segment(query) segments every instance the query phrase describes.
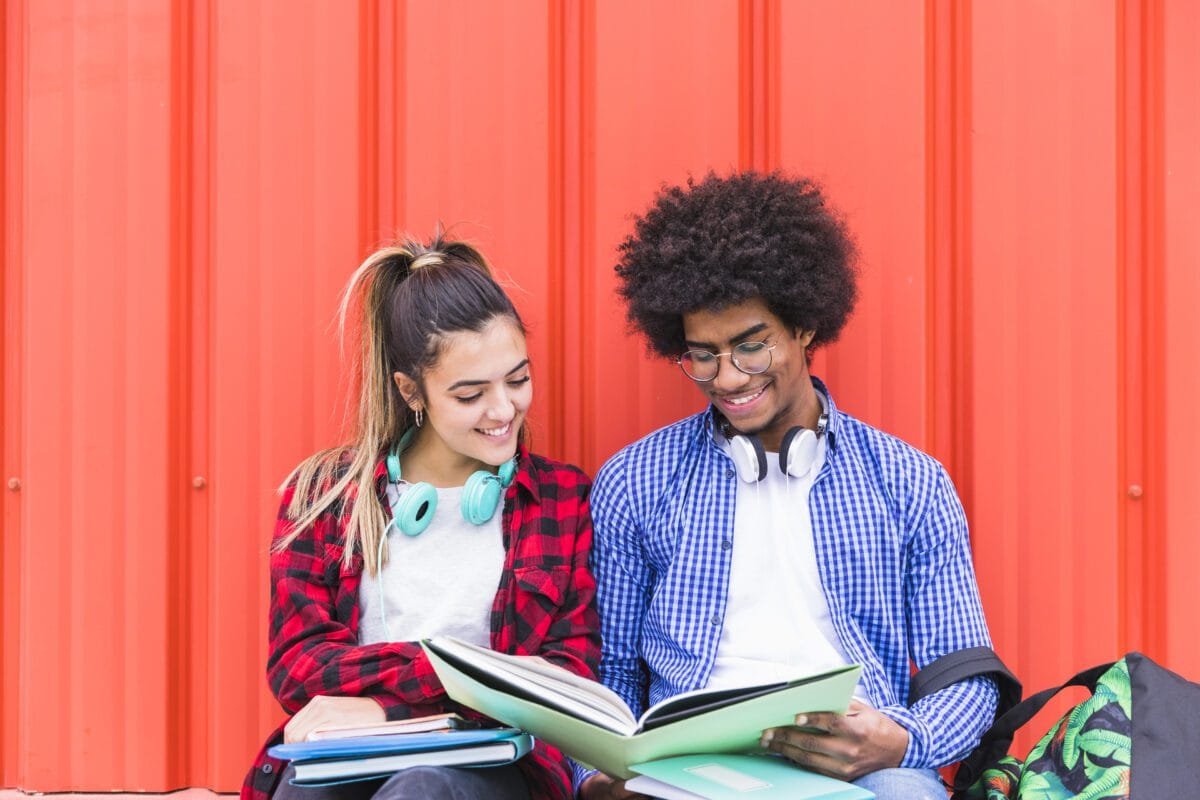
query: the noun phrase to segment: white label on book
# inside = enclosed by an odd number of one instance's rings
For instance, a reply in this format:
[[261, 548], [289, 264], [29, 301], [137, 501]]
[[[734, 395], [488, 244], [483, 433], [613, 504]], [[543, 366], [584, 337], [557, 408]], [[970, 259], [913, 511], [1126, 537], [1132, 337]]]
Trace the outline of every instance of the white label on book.
[[747, 792], [771, 787], [772, 784], [752, 776], [717, 763], [712, 763], [686, 768], [685, 771], [738, 792]]

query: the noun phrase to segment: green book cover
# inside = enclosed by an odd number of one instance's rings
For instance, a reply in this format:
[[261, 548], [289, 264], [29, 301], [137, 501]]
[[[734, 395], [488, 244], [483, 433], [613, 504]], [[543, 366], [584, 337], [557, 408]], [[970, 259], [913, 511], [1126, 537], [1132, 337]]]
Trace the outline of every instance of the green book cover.
[[876, 796], [870, 791], [846, 782], [804, 770], [779, 757], [771, 755], [745, 755], [706, 754], [672, 757], [630, 767], [640, 775], [626, 784], [627, 789], [670, 800], [771, 800], [775, 798], [791, 800], [872, 800]]
[[557, 747], [580, 762], [621, 778], [634, 777], [631, 766], [673, 756], [700, 753], [743, 753], [761, 750], [758, 745], [763, 729], [791, 725], [797, 713], [846, 710], [862, 668], [852, 665], [778, 684], [734, 690], [693, 692], [659, 703], [636, 721], [619, 697], [606, 688], [539, 659], [504, 655], [448, 638], [437, 638], [422, 643], [449, 697], [506, 724], [520, 728]]

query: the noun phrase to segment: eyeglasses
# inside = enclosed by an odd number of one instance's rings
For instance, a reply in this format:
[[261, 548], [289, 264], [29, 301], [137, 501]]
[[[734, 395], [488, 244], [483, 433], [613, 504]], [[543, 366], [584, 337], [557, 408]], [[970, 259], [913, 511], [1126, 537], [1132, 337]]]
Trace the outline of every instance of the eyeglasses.
[[751, 375], [762, 373], [771, 367], [772, 359], [772, 351], [777, 347], [760, 341], [741, 342], [728, 352], [714, 353], [701, 349], [688, 350], [679, 357], [678, 363], [687, 376], [696, 381], [705, 382], [715, 379], [719, 371], [720, 357], [729, 356], [734, 367], [743, 373]]

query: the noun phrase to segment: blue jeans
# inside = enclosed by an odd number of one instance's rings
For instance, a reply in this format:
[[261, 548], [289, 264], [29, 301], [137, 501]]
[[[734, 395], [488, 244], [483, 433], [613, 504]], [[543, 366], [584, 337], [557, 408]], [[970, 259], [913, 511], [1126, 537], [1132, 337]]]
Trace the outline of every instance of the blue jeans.
[[852, 783], [875, 793], [876, 800], [946, 800], [947, 792], [937, 772], [930, 769], [890, 768], [870, 773]]
[[524, 778], [515, 763], [498, 767], [480, 768], [463, 768], [428, 766], [411, 767], [398, 772], [388, 779], [355, 782], [323, 787], [295, 787], [287, 783], [295, 774], [291, 764], [286, 768], [273, 795], [273, 800], [528, 800], [529, 794]]

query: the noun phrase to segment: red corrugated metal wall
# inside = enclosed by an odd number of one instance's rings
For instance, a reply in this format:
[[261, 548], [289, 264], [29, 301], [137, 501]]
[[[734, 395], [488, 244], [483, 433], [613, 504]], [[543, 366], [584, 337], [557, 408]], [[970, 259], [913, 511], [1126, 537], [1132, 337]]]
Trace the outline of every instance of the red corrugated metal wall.
[[645, 359], [612, 294], [614, 248], [660, 182], [732, 167], [784, 168], [818, 176], [859, 235], [864, 299], [843, 341], [817, 358], [842, 407], [931, 451], [949, 465], [969, 512], [986, 606], [999, 650], [1032, 687], [1137, 647], [1200, 679], [1200, 648], [1193, 637], [1200, 516], [1200, 421], [1190, 405], [1200, 393], [1200, 11], [1191, 0], [1080, 3], [707, 1], [311, 2], [6, 0], [2, 19], [3, 211], [3, 544], [0, 550], [0, 786], [42, 790], [234, 789], [256, 746], [280, 714], [264, 688], [266, 549], [278, 481], [303, 455], [336, 439], [345, 388], [330, 325], [337, 290], [370, 246], [400, 229], [427, 234], [440, 219], [481, 244], [503, 272], [530, 323], [538, 383], [533, 429], [539, 448], [593, 470], [621, 444], [698, 406], [696, 395], [672, 366]]

